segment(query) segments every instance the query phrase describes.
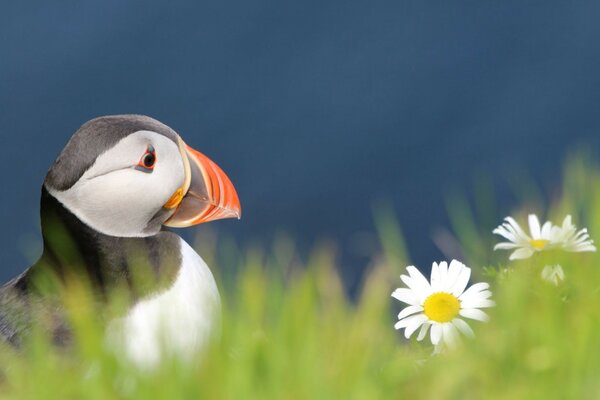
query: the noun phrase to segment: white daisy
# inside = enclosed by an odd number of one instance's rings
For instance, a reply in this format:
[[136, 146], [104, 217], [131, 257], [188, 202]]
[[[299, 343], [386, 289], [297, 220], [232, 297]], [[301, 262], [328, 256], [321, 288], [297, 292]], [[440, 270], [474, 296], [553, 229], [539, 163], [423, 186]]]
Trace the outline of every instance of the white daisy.
[[431, 273], [431, 284], [413, 265], [406, 268], [409, 275], [401, 275], [402, 280], [409, 288], [397, 288], [391, 296], [409, 305], [398, 314], [399, 321], [395, 324], [395, 329], [405, 329], [404, 334], [407, 339], [419, 329], [417, 341], [423, 340], [431, 326], [430, 337], [437, 350], [443, 344], [451, 346], [456, 342], [459, 331], [468, 336], [473, 336], [473, 332], [469, 325], [460, 317], [486, 321], [489, 316], [479, 308], [491, 307], [495, 304], [490, 298], [492, 294], [487, 283], [477, 283], [465, 290], [470, 279], [471, 269], [458, 261], [452, 260], [449, 267], [447, 262], [433, 263]]
[[536, 252], [547, 250], [554, 248], [560, 248], [567, 251], [595, 251], [596, 249], [593, 245], [593, 241], [590, 239], [586, 228], [578, 231], [572, 223], [570, 214], [564, 219], [562, 227], [556, 226], [549, 221], [545, 222], [541, 227], [539, 221], [536, 215], [530, 214], [528, 218], [530, 234], [527, 234], [512, 217], [506, 217], [503, 224], [494, 229], [493, 233], [503, 236], [509, 242], [502, 242], [495, 245], [494, 250], [503, 249], [514, 250], [508, 259], [512, 260], [529, 258]]
[[572, 224], [572, 220], [570, 215], [567, 215], [563, 221], [562, 227], [558, 229], [554, 239], [564, 251], [579, 252], [584, 252], [588, 251], [595, 252], [596, 248], [593, 244], [593, 242], [590, 238], [586, 228], [577, 231], [576, 226]]
[[560, 265], [546, 265], [543, 269], [541, 273], [542, 279], [547, 281], [557, 286], [565, 279], [565, 275], [564, 271]]
[[530, 235], [526, 234], [516, 221], [511, 217], [506, 217], [504, 223], [493, 230], [493, 233], [500, 235], [509, 240], [509, 242], [502, 242], [495, 245], [494, 250], [503, 249], [515, 249], [509, 258], [511, 260], [528, 258], [538, 251], [548, 249], [554, 245], [553, 239], [557, 229], [549, 221], [544, 223], [540, 228], [540, 223], [536, 215], [530, 214], [528, 218], [529, 224]]

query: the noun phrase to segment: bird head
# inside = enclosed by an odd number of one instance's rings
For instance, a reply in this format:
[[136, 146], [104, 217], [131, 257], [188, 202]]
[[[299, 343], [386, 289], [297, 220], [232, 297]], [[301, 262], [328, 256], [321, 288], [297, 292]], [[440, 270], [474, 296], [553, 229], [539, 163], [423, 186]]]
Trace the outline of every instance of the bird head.
[[185, 227], [224, 218], [241, 218], [241, 206], [234, 186], [220, 167], [203, 154], [187, 145], [175, 131], [160, 122], [149, 117], [136, 115], [118, 115], [97, 118], [85, 123], [71, 138], [47, 174], [44, 185], [48, 192], [80, 220], [95, 230], [107, 235], [122, 237], [141, 237], [153, 235], [159, 232], [163, 226], [176, 227]]

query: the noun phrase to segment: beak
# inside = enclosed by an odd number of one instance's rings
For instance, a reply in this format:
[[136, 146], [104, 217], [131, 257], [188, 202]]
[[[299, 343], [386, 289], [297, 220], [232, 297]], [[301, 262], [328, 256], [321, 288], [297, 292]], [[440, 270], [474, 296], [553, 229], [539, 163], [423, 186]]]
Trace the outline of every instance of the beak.
[[183, 186], [176, 191], [163, 207], [169, 209], [176, 208], [175, 213], [163, 224], [170, 227], [186, 227], [220, 219], [241, 217], [241, 205], [235, 189], [230, 180], [220, 167], [203, 154], [192, 148], [179, 139], [179, 145], [184, 163], [185, 173], [185, 180]]

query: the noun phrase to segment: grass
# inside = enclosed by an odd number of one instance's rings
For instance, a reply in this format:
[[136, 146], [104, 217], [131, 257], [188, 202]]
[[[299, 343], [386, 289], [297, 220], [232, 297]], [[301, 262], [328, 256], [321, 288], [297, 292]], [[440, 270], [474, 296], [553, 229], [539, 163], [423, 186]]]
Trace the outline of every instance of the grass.
[[[228, 265], [237, 265], [235, 275], [217, 276], [224, 300], [222, 337], [192, 364], [168, 359], [160, 369], [142, 372], [124, 363], [104, 348], [102, 328], [86, 303], [85, 291], [74, 288], [66, 299], [76, 335], [75, 348], [67, 352], [53, 349], [42, 335], [36, 335], [25, 351], [19, 354], [7, 348], [2, 353], [4, 379], [0, 387], [0, 397], [4, 399], [360, 399], [398, 398], [421, 399], [600, 399], [600, 273], [598, 253], [541, 253], [528, 260], [508, 264], [508, 253], [492, 252], [491, 226], [482, 226], [477, 206], [474, 213], [458, 197], [450, 203], [452, 228], [465, 256], [481, 278], [491, 282], [497, 307], [489, 310], [489, 323], [471, 323], [477, 337], [463, 340], [457, 349], [432, 358], [430, 344], [407, 341], [393, 329], [394, 316], [403, 306], [389, 295], [400, 283], [398, 275], [408, 261], [400, 230], [383, 205], [375, 213], [384, 252], [375, 256], [357, 299], [349, 300], [340, 281], [331, 246], [325, 244], [315, 249], [305, 266], [295, 255], [292, 240], [280, 236], [269, 251], [254, 248], [240, 251], [232, 242], [204, 240], [197, 245], [212, 266], [226, 255]], [[547, 215], [557, 224], [567, 212], [573, 214], [576, 225], [589, 227], [592, 238], [600, 236], [600, 173], [588, 163], [577, 157], [566, 165], [562, 194], [547, 201]], [[563, 265], [567, 278], [558, 288], [541, 280], [540, 271], [546, 263]], [[514, 210], [521, 221], [530, 209]], [[494, 222], [501, 223], [502, 214]]]

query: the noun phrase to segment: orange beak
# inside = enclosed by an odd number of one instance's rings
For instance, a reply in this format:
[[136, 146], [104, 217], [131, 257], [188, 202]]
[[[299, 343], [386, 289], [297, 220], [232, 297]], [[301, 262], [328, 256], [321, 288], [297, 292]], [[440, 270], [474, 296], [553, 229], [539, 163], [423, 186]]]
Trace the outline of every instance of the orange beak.
[[166, 208], [176, 208], [175, 213], [163, 224], [170, 227], [186, 227], [220, 219], [241, 217], [241, 205], [235, 189], [230, 180], [220, 167], [203, 154], [187, 145], [180, 139], [180, 150], [184, 162], [185, 174], [185, 181], [182, 187], [178, 189], [164, 206]]

